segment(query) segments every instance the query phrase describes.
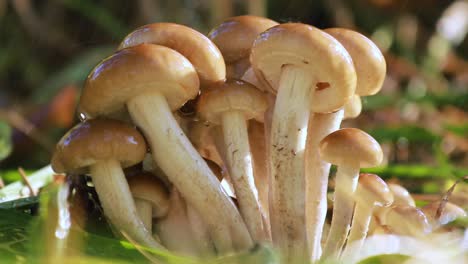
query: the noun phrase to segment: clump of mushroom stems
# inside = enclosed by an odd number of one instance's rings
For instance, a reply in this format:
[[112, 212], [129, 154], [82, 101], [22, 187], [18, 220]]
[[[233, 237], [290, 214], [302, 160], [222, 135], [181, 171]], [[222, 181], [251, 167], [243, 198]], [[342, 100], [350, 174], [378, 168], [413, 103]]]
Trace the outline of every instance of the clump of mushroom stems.
[[[383, 226], [388, 233], [420, 238], [454, 218], [467, 215], [462, 208], [452, 206], [443, 219], [427, 216], [435, 209], [428, 206], [425, 212], [416, 208], [409, 194], [401, 191], [398, 187], [389, 185], [395, 199], [390, 208], [374, 210], [375, 201], [356, 200], [360, 168], [378, 166], [382, 158], [380, 146], [367, 133], [366, 140], [344, 135], [341, 144], [330, 147], [337, 139], [329, 139], [340, 133], [365, 133], [356, 129], [339, 129], [345, 114], [343, 103], [354, 93], [356, 71], [347, 68], [349, 78], [343, 100], [326, 111], [314, 110], [318, 90], [329, 89], [332, 82], [321, 82], [316, 72], [312, 72], [309, 63], [319, 63], [305, 60], [300, 63], [283, 63], [276, 77], [263, 76], [264, 72], [254, 67], [252, 55], [250, 59], [244, 57], [237, 66], [229, 65], [233, 76], [246, 80], [267, 94], [270, 101], [261, 121], [248, 120], [245, 113], [239, 110], [225, 111], [220, 116], [218, 126], [210, 128], [210, 151], [201, 145], [194, 147], [174, 117], [175, 107], [162, 91], [146, 91], [132, 96], [122, 104], [131, 117], [130, 121], [143, 132], [151, 151], [148, 155], [164, 176], [164, 186], [171, 190], [169, 202], [160, 202], [165, 214], [155, 215], [154, 205], [139, 196], [132, 195], [120, 161], [112, 159], [99, 160], [88, 167], [106, 217], [131, 240], [148, 247], [206, 259], [217, 255], [252, 249], [255, 243], [272, 243], [285, 263], [304, 263], [339, 257], [345, 247], [347, 256], [356, 258], [351, 249], [361, 249], [369, 236], [369, 226]], [[332, 219], [327, 238], [323, 239], [322, 233], [326, 224], [328, 176], [331, 164], [337, 165], [335, 183]], [[230, 197], [202, 156], [215, 160], [218, 166], [227, 166], [229, 181], [233, 184], [236, 198]], [[215, 86], [204, 80], [201, 96]], [[198, 68], [195, 76], [205, 73]], [[108, 114], [118, 119], [120, 114]], [[406, 224], [401, 226], [399, 218]], [[275, 71], [268, 69], [267, 74]]]

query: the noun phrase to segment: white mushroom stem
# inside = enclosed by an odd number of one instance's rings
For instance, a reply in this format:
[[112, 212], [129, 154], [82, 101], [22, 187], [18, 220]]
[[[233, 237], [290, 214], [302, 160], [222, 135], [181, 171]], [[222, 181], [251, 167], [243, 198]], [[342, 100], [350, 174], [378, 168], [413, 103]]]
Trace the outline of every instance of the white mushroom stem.
[[269, 179], [267, 165], [268, 167], [266, 148], [266, 137], [265, 133], [264, 124], [252, 120], [249, 124], [249, 141], [251, 148], [253, 163], [255, 184], [257, 189], [259, 198], [259, 202], [261, 206], [262, 215], [264, 219], [263, 227], [264, 227], [267, 238], [267, 240], [271, 242], [271, 234], [269, 216]]
[[328, 180], [331, 164], [322, 160], [319, 153], [319, 144], [322, 139], [329, 134], [339, 129], [344, 113], [343, 108], [335, 112], [324, 114], [314, 114], [309, 120], [307, 140], [306, 151], [306, 210], [307, 230], [310, 246], [309, 248], [311, 256], [311, 260], [314, 262], [320, 259], [321, 253], [321, 246], [322, 234], [327, 212], [327, 194]]
[[136, 242], [144, 246], [162, 250], [166, 249], [154, 239], [139, 217], [129, 187], [122, 169], [119, 162], [115, 160], [102, 160], [90, 166], [90, 171], [96, 191], [98, 195], [105, 214], [111, 222], [119, 231], [123, 232]]
[[273, 234], [274, 244], [278, 246], [284, 258], [284, 263], [300, 263], [308, 259], [308, 247], [305, 217], [305, 149], [311, 97], [313, 88], [313, 84], [311, 74], [294, 65], [285, 65], [282, 69], [273, 116], [271, 129], [270, 154], [270, 165], [272, 185], [272, 203], [273, 215], [272, 224], [277, 225], [272, 227]]
[[170, 199], [170, 208], [167, 216], [156, 222], [156, 231], [161, 241], [170, 251], [187, 256], [198, 256], [199, 254], [197, 247], [194, 242], [191, 232], [191, 230], [187, 216], [186, 207], [186, 203], [177, 191], [173, 189]]
[[221, 121], [224, 143], [226, 150], [225, 154], [226, 158], [228, 171], [234, 186], [235, 193], [239, 204], [240, 212], [254, 241], [264, 241], [266, 236], [264, 231], [263, 224], [262, 215], [258, 198], [258, 193], [256, 188], [253, 174], [252, 155], [250, 150], [247, 126], [244, 114], [238, 111], [228, 111], [222, 114]]
[[373, 207], [369, 204], [356, 203], [356, 205], [354, 213], [351, 227], [346, 247], [352, 243], [353, 243], [353, 248], [356, 249], [356, 254], [361, 249], [368, 232], [370, 222], [372, 217]]
[[137, 198], [135, 198], [134, 201], [138, 215], [146, 228], [150, 233], [151, 235], [152, 231], [152, 204], [149, 202], [145, 200]]
[[137, 126], [141, 128], [148, 140], [151, 147], [154, 159], [175, 186], [188, 201], [204, 218], [212, 233], [213, 240], [218, 251], [223, 253], [238, 249], [244, 249], [251, 248], [253, 244], [247, 229], [238, 211], [234, 204], [225, 193], [216, 177], [185, 135], [174, 118], [164, 96], [159, 93], [138, 95], [127, 103], [128, 110]]
[[191, 205], [187, 204], [187, 216], [190, 227], [191, 232], [195, 246], [202, 257], [211, 257], [215, 255], [215, 249], [213, 243], [211, 239], [210, 234], [208, 227], [203, 220], [200, 215]]
[[335, 182], [335, 186], [332, 221], [330, 229], [325, 246], [324, 247], [322, 258], [326, 258], [330, 256], [339, 256], [344, 244], [349, 231], [355, 203], [353, 198], [357, 187], [359, 176], [359, 164], [344, 164], [338, 166]]

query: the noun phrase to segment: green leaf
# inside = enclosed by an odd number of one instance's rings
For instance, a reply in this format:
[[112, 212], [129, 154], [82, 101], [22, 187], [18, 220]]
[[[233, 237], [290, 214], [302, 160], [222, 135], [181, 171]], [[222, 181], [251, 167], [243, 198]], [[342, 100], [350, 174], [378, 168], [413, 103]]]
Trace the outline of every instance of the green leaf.
[[380, 255], [372, 257], [369, 258], [359, 262], [359, 264], [381, 264], [400, 263], [404, 263], [410, 257], [406, 256], [397, 254], [391, 254], [387, 255]]
[[0, 161], [8, 157], [12, 150], [12, 146], [11, 135], [12, 133], [11, 128], [7, 123], [0, 120]]
[[399, 127], [379, 127], [369, 131], [369, 134], [373, 136], [376, 140], [380, 142], [391, 141], [395, 142], [402, 138], [406, 138], [409, 142], [414, 143], [418, 142], [425, 143], [430, 143], [439, 142], [441, 138], [440, 136], [432, 132], [425, 128], [416, 126], [403, 126]]

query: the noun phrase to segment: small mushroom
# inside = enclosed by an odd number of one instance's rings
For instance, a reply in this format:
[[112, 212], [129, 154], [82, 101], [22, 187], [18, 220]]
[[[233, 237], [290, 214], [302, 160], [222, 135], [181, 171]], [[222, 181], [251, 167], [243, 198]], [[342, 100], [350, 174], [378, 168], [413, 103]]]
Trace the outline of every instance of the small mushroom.
[[[272, 192], [272, 217], [275, 217], [272, 228], [274, 244], [279, 248], [285, 262], [299, 262], [309, 259], [305, 209], [305, 161], [304, 157], [310, 111], [319, 112], [332, 112], [342, 107], [354, 92], [356, 77], [351, 58], [342, 45], [329, 35], [318, 29], [308, 25], [297, 23], [286, 23], [271, 28], [259, 35], [253, 45], [250, 59], [258, 81], [272, 93], [277, 93], [272, 119], [269, 152]], [[326, 87], [318, 90], [317, 87]]]
[[261, 119], [267, 106], [266, 101], [262, 93], [250, 84], [240, 81], [228, 81], [221, 86], [201, 94], [198, 103], [198, 114], [205, 120], [216, 125], [220, 125], [222, 129], [223, 147], [225, 150], [223, 159], [225, 160], [229, 174], [233, 184], [238, 203], [239, 203], [240, 211], [254, 241], [265, 241], [265, 231], [263, 225], [262, 215], [258, 198], [258, 192], [255, 185], [253, 174], [252, 154], [250, 150], [247, 125], [247, 121], [251, 119]]
[[152, 233], [152, 218], [161, 218], [167, 215], [169, 208], [169, 199], [168, 194], [162, 182], [158, 180], [155, 176], [150, 173], [142, 173], [128, 177], [128, 184], [134, 200], [137, 211], [147, 230]]
[[337, 165], [337, 172], [335, 182], [334, 202], [332, 219], [330, 231], [324, 249], [324, 253], [322, 257], [328, 257], [335, 254], [339, 255], [348, 234], [354, 207], [354, 202], [353, 198], [357, 187], [360, 168], [374, 167], [378, 165], [382, 162], [383, 156], [382, 150], [379, 144], [368, 134], [358, 129], [352, 128], [345, 128], [336, 131], [325, 137], [321, 142], [319, 146], [320, 156], [325, 161]]
[[[397, 205], [406, 205], [415, 206], [415, 202], [407, 189], [400, 185], [393, 183], [388, 183], [387, 185], [392, 194], [394, 198], [392, 206]], [[381, 216], [385, 214], [385, 211], [390, 209], [390, 207], [378, 207], [374, 209], [374, 216], [371, 221], [369, 228], [369, 233], [374, 233], [377, 231], [382, 231], [381, 220]]]
[[223, 252], [230, 251], [236, 248], [248, 248], [252, 246], [252, 241], [236, 207], [223, 191], [219, 182], [187, 138], [171, 113], [199, 93], [198, 75], [190, 62], [179, 53], [166, 47], [150, 44], [143, 44], [118, 51], [95, 67], [88, 77], [81, 96], [79, 107], [89, 117], [106, 115], [120, 109], [127, 107], [132, 119], [146, 136], [154, 159], [170, 181], [199, 212], [210, 227], [217, 249]]
[[445, 225], [457, 219], [457, 218], [466, 217], [467, 213], [460, 207], [450, 202], [446, 202], [443, 206], [442, 210], [440, 211], [440, 215], [437, 215], [441, 202], [439, 201], [435, 201], [424, 206], [422, 209], [426, 216], [433, 229], [436, 229]]
[[353, 250], [359, 251], [361, 248], [367, 235], [369, 224], [372, 218], [374, 207], [387, 207], [393, 203], [393, 196], [386, 183], [381, 178], [374, 174], [360, 174], [357, 189], [355, 195], [355, 200], [356, 204], [352, 221], [350, 232], [347, 243], [347, 247], [351, 243], [355, 244]]
[[388, 186], [393, 195], [394, 199], [393, 205], [406, 205], [415, 206], [415, 202], [408, 190], [402, 186], [394, 183], [389, 183]]
[[240, 79], [250, 65], [249, 57], [251, 52], [251, 48], [257, 36], [264, 31], [274, 26], [278, 25], [278, 23], [269, 19], [261, 17], [249, 15], [243, 15], [229, 18], [209, 32], [208, 37], [214, 42], [221, 52], [226, 63], [228, 79]]
[[381, 219], [381, 223], [388, 228], [390, 232], [395, 234], [407, 236], [422, 237], [426, 235], [431, 232], [431, 227], [425, 214], [419, 209], [415, 207], [407, 205], [395, 205], [386, 210]]
[[156, 241], [140, 219], [122, 168], [129, 167], [142, 161], [146, 152], [146, 146], [144, 138], [137, 130], [122, 122], [108, 119], [94, 119], [79, 124], [70, 130], [58, 143], [52, 158], [52, 166], [55, 172], [62, 173], [90, 173], [105, 215], [117, 229], [127, 234], [132, 239], [144, 246], [164, 250], [163, 246]]
[[[306, 149], [307, 205], [306, 203], [308, 235], [311, 241], [312, 259], [314, 261], [320, 257], [320, 248], [321, 234], [326, 215], [326, 194], [328, 183], [330, 164], [320, 159], [318, 152], [318, 144], [325, 136], [339, 128], [342, 120], [358, 116], [361, 110], [361, 104], [359, 96], [367, 96], [377, 93], [381, 88], [385, 77], [386, 69], [385, 59], [379, 49], [372, 41], [358, 32], [341, 28], [333, 28], [323, 30], [340, 42], [351, 56], [356, 73], [357, 80], [355, 93], [345, 105], [339, 110], [332, 113], [316, 114], [310, 118], [308, 136]], [[324, 252], [324, 254], [330, 254], [330, 252]]]

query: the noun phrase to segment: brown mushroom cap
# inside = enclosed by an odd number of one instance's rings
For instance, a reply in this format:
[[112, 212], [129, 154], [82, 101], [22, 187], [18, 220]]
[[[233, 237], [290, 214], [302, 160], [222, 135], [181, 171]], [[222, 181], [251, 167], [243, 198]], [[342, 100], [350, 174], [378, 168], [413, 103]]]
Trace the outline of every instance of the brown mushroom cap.
[[268, 103], [264, 93], [260, 91], [254, 86], [246, 82], [238, 80], [232, 80], [226, 82], [218, 87], [200, 95], [198, 103], [198, 112], [203, 119], [216, 124], [221, 124], [221, 116], [224, 112], [235, 111], [243, 112], [246, 120], [252, 119], [263, 120], [263, 116], [268, 106]]
[[408, 190], [403, 187], [402, 186], [397, 184], [390, 183], [389, 182], [388, 187], [393, 194], [394, 200], [393, 205], [406, 205], [415, 206], [415, 202], [413, 198], [411, 196]]
[[344, 115], [343, 119], [349, 119], [356, 118], [361, 112], [362, 108], [361, 97], [356, 94], [355, 93], [350, 99], [344, 106]]
[[400, 205], [396, 206], [392, 206], [389, 210], [388, 209], [382, 219], [382, 224], [387, 226], [395, 233], [403, 235], [414, 235], [416, 236], [429, 233], [431, 231], [431, 227], [424, 213], [419, 209], [415, 207], [406, 205]]
[[323, 139], [320, 144], [320, 154], [323, 160], [336, 165], [353, 164], [358, 164], [362, 168], [379, 166], [383, 159], [383, 152], [378, 142], [364, 131], [354, 128], [345, 128], [336, 131], [330, 134]]
[[94, 119], [78, 124], [66, 133], [57, 144], [51, 161], [54, 171], [60, 173], [79, 173], [87, 171], [87, 167], [92, 165], [101, 160], [115, 160], [119, 161], [122, 167], [129, 167], [142, 161], [145, 155], [147, 147], [143, 136], [134, 128], [122, 122], [108, 119]]
[[389, 189], [386, 183], [381, 178], [374, 174], [361, 173], [359, 177], [358, 189], [355, 194], [358, 201], [362, 204], [368, 204], [372, 206], [377, 206], [382, 207], [389, 206], [393, 201], [393, 195]]
[[269, 19], [261, 17], [248, 15], [238, 16], [229, 18], [209, 32], [208, 36], [216, 45], [220, 50], [227, 64], [231, 64], [235, 62], [249, 57], [252, 45], [259, 34], [272, 27], [278, 25], [278, 23]]
[[436, 226], [439, 225], [444, 225], [453, 221], [458, 218], [467, 216], [467, 213], [460, 207], [452, 203], [448, 202], [445, 204], [440, 216], [437, 220], [435, 218], [438, 209], [440, 205], [440, 201], [436, 201], [423, 206], [422, 210], [426, 215], [426, 216], [432, 224]]
[[162, 93], [166, 98], [169, 105], [172, 110], [178, 109], [190, 99], [196, 97], [199, 91], [199, 80], [195, 70], [190, 62], [183, 56], [174, 50], [161, 46], [149, 44], [143, 44], [136, 46], [124, 49], [117, 52], [103, 61], [92, 70], [87, 79], [80, 99], [79, 108], [83, 113], [89, 117], [101, 115], [105, 115], [122, 110], [125, 106], [126, 102], [133, 97], [156, 92]]
[[369, 39], [363, 35], [355, 31], [341, 28], [331, 28], [323, 30], [331, 35], [343, 45], [351, 56], [353, 60], [357, 76], [356, 93], [360, 96], [367, 96], [376, 94], [381, 89], [386, 73], [386, 63], [384, 57], [378, 47]]
[[155, 176], [150, 173], [143, 173], [127, 178], [129, 187], [133, 197], [139, 199], [147, 201], [151, 203], [153, 210], [153, 217], [159, 218], [164, 217], [167, 213], [169, 209], [169, 195], [168, 191], [164, 188], [164, 184]]
[[189, 60], [193, 65], [199, 75], [200, 81], [203, 85], [210, 85], [225, 80], [226, 76], [224, 59], [221, 53], [211, 40], [199, 32], [186, 26], [172, 23], [155, 23], [140, 27], [125, 37], [118, 48], [121, 49], [145, 43], [161, 45], [177, 51]]
[[344, 47], [330, 35], [314, 27], [308, 25], [297, 23], [285, 23], [269, 29], [258, 36], [253, 45], [250, 59], [255, 73], [259, 81], [271, 90], [271, 92], [276, 93], [281, 75], [282, 67], [287, 64], [303, 68], [306, 71], [313, 75], [317, 83], [311, 88], [315, 91], [312, 97], [311, 108], [312, 112], [332, 112], [342, 107], [355, 92], [356, 76], [352, 59]]

